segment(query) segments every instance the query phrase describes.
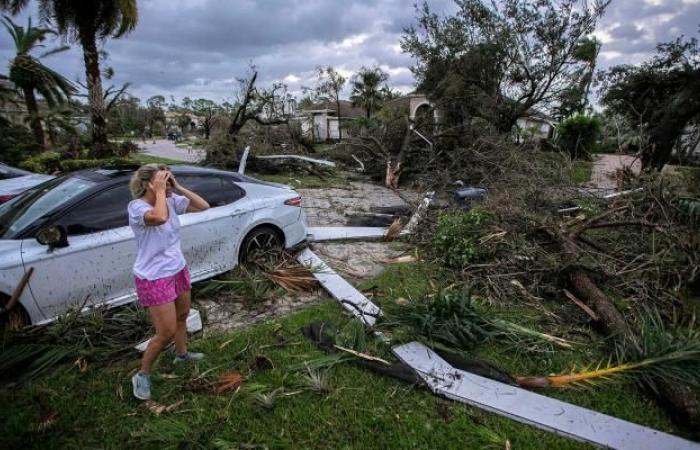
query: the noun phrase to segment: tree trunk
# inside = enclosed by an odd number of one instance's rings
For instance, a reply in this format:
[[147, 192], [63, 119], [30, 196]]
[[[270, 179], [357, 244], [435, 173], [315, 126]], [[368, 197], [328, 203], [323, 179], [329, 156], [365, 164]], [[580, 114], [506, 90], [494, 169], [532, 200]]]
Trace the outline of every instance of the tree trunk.
[[107, 138], [104, 101], [99, 62], [99, 53], [96, 44], [96, 40], [95, 33], [88, 31], [84, 31], [80, 33], [80, 41], [83, 48], [84, 63], [85, 65], [89, 104], [92, 128], [92, 153], [94, 157], [101, 158], [111, 156], [111, 152]]
[[[584, 301], [600, 317], [600, 325], [604, 328], [606, 335], [619, 339], [623, 339], [639, 348], [639, 340], [616, 307], [603, 291], [599, 289], [595, 283], [585, 271], [576, 265], [577, 253], [577, 246], [572, 237], [564, 234], [559, 234], [564, 262], [572, 266], [569, 277], [573, 290], [577, 297]], [[700, 400], [695, 392], [691, 387], [669, 380], [660, 379], [655, 382], [658, 391], [654, 393], [661, 404], [667, 407], [676, 419], [695, 430], [700, 429]]]
[[43, 149], [45, 149], [46, 143], [43, 128], [39, 114], [37, 101], [33, 89], [26, 87], [22, 89], [24, 94], [25, 102], [30, 119], [30, 126], [37, 144]]
[[338, 131], [339, 141], [342, 141], [342, 130], [340, 112], [340, 102], [338, 97], [336, 97], [336, 110], [338, 121]]
[[650, 135], [650, 146], [641, 154], [642, 170], [656, 170], [661, 171], [670, 159], [676, 140], [683, 132], [686, 126], [691, 119], [700, 113], [700, 100], [696, 94], [700, 89], [700, 73], [696, 75], [698, 79], [684, 90], [677, 94], [675, 99], [670, 102], [663, 115], [653, 128]]

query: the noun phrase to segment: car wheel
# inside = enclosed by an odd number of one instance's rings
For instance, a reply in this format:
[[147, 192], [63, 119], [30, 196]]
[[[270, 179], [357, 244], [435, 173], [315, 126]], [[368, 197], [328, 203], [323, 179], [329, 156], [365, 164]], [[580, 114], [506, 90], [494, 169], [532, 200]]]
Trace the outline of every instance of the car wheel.
[[239, 263], [246, 264], [264, 265], [277, 260], [282, 252], [282, 238], [277, 230], [270, 227], [260, 227], [250, 232], [242, 242], [239, 253]]
[[0, 294], [0, 305], [4, 306], [0, 309], [0, 339], [4, 338], [6, 333], [12, 331], [16, 331], [30, 324], [30, 320], [29, 316], [22, 306], [21, 304], [17, 304], [11, 309], [9, 311], [4, 309], [5, 304], [9, 300], [9, 296]]

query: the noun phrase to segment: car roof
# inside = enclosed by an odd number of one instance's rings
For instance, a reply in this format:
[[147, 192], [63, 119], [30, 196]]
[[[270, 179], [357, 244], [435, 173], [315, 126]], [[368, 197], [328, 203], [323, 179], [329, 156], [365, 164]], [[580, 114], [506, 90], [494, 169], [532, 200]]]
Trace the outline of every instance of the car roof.
[[[135, 165], [125, 165], [105, 166], [96, 168], [86, 169], [72, 173], [71, 175], [97, 182], [102, 182], [117, 179], [130, 177], [141, 165], [133, 164]], [[236, 173], [207, 167], [184, 165], [173, 165], [168, 167], [175, 174], [181, 173], [196, 174], [218, 174], [236, 177]]]

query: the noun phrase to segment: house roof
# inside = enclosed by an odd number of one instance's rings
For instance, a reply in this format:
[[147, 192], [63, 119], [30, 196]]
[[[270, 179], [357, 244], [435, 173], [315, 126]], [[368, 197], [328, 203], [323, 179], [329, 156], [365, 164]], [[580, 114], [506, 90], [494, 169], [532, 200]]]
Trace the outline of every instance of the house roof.
[[[319, 113], [325, 113], [331, 115], [336, 115], [336, 104], [332, 101], [320, 101], [322, 102], [315, 103], [308, 107], [304, 108], [299, 111], [300, 114]], [[352, 118], [357, 117], [361, 117], [365, 115], [365, 111], [361, 107], [353, 106], [351, 101], [346, 100], [340, 100], [340, 117]]]

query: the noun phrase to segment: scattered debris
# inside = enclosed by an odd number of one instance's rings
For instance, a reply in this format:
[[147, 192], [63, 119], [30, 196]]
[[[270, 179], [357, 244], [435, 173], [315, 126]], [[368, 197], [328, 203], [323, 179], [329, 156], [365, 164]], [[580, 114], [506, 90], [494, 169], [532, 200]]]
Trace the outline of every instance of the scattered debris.
[[274, 408], [276, 399], [283, 393], [284, 389], [281, 387], [267, 393], [257, 393], [252, 397], [257, 405], [265, 409], [270, 410]]
[[542, 429], [575, 439], [595, 444], [606, 448], [638, 450], [655, 450], [659, 449], [678, 450], [699, 450], [700, 445], [674, 436], [528, 391], [454, 368], [436, 353], [419, 343], [414, 342], [393, 348], [393, 353], [405, 363], [414, 368], [434, 393], [496, 413]]
[[331, 387], [327, 371], [324, 371], [308, 369], [306, 374], [302, 375], [302, 380], [303, 386], [320, 394], [327, 394], [331, 392]]
[[244, 380], [243, 376], [237, 372], [228, 372], [221, 375], [218, 380], [214, 389], [217, 394], [220, 394], [231, 390], [238, 391]]
[[253, 372], [268, 370], [274, 369], [274, 365], [271, 359], [264, 355], [257, 355], [254, 360], [248, 368]]
[[13, 309], [16, 304], [21, 296], [32, 275], [34, 271], [34, 267], [30, 267], [22, 276], [20, 280], [14, 289], [9, 299], [5, 305], [0, 307], [0, 314], [6, 314]]
[[312, 271], [314, 276], [329, 293], [340, 302], [343, 307], [351, 312], [359, 318], [368, 326], [373, 326], [380, 313], [380, 308], [369, 300], [360, 292], [323, 262], [317, 255], [307, 248], [300, 253], [297, 260], [303, 265], [315, 268]]
[[161, 415], [163, 413], [169, 413], [175, 411], [180, 405], [184, 403], [184, 399], [170, 405], [163, 405], [153, 400], [146, 400], [143, 404], [145, 407], [157, 416]]
[[412, 216], [408, 223], [404, 228], [401, 233], [402, 235], [411, 234], [414, 232], [418, 224], [423, 218], [423, 217], [430, 206], [433, 200], [435, 195], [435, 191], [427, 191], [421, 203], [416, 210]]
[[453, 194], [453, 199], [461, 208], [468, 209], [475, 203], [482, 200], [486, 197], [487, 193], [486, 189], [481, 188], [477, 187], [462, 187], [462, 188], [455, 190]]
[[246, 146], [244, 150], [243, 154], [239, 163], [238, 173], [240, 174], [244, 174], [245, 172], [248, 157], [250, 150], [250, 146]]
[[401, 218], [396, 218], [391, 224], [387, 230], [385, 237], [386, 241], [393, 241], [399, 238], [402, 229]]
[[258, 159], [291, 159], [298, 160], [314, 164], [335, 168], [336, 164], [330, 161], [317, 159], [299, 155], [260, 155], [255, 157]]
[[381, 227], [307, 227], [310, 239], [315, 242], [335, 241], [370, 240], [380, 240], [386, 238], [387, 228]]

